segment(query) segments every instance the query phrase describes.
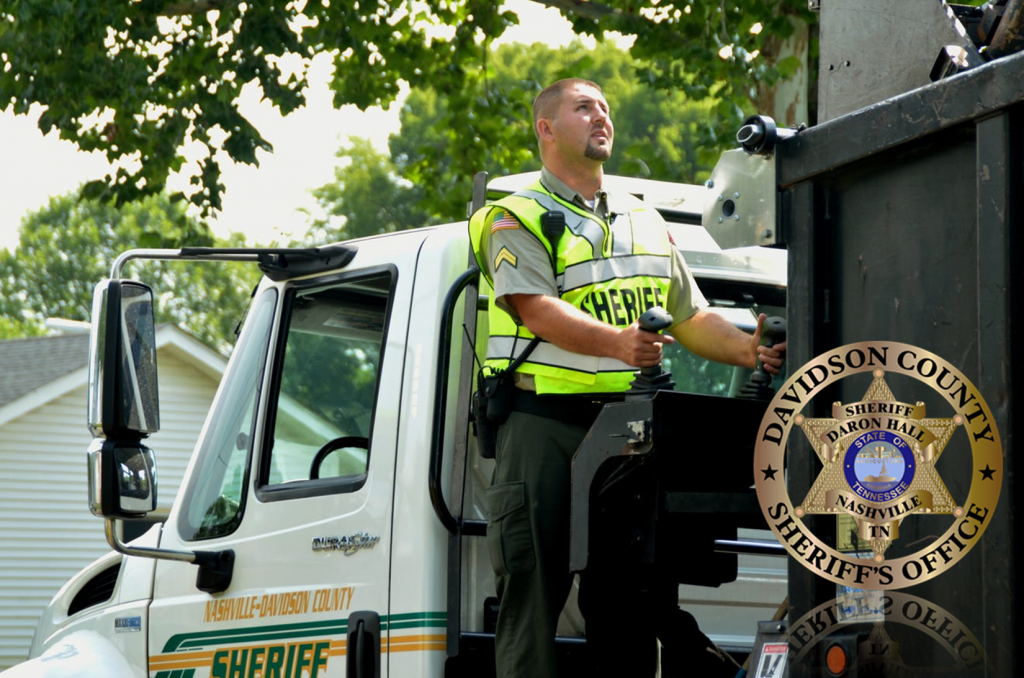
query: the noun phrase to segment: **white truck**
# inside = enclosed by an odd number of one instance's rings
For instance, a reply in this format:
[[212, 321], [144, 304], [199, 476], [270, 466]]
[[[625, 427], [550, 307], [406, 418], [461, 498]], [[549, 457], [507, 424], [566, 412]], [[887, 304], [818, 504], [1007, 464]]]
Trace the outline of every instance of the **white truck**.
[[[77, 574], [52, 600], [38, 627], [29, 660], [4, 676], [149, 676], [153, 678], [286, 678], [340, 676], [477, 676], [492, 673], [493, 580], [485, 545], [486, 519], [483, 496], [492, 463], [476, 452], [470, 404], [478, 358], [486, 341], [486, 311], [470, 259], [465, 222], [409, 230], [308, 250], [136, 250], [123, 254], [97, 289], [92, 324], [89, 420], [95, 439], [88, 453], [91, 511], [102, 518], [112, 551]], [[144, 516], [155, 508], [156, 464], [145, 437], [159, 428], [156, 357], [153, 345], [152, 290], [120, 276], [125, 261], [136, 259], [252, 260], [265, 272], [168, 519], [128, 545], [122, 539], [122, 521]], [[724, 253], [699, 224], [709, 188], [610, 178], [660, 208], [712, 306], [740, 327], [752, 328], [758, 311], [785, 314], [785, 251], [757, 248]], [[666, 357], [679, 381], [698, 371], [709, 392], [727, 396], [733, 374], [679, 352]], [[559, 644], [569, 662], [584, 642], [582, 622], [571, 599], [560, 626]], [[474, 205], [524, 185], [532, 176], [477, 181]], [[748, 650], [759, 617], [750, 616], [731, 639]]]

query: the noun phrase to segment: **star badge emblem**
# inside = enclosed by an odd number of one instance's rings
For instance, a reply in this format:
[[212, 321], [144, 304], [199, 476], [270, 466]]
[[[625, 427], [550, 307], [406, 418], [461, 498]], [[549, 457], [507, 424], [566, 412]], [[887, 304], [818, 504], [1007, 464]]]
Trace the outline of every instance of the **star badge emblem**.
[[898, 536], [900, 523], [913, 513], [962, 514], [934, 466], [956, 428], [963, 423], [963, 417], [925, 418], [925, 403], [908, 404], [897, 401], [884, 379], [884, 371], [875, 369], [873, 381], [861, 401], [847, 404], [833, 403], [833, 418], [808, 419], [799, 414], [794, 418], [822, 463], [822, 470], [802, 503], [795, 508], [796, 515], [846, 513], [857, 522], [860, 537], [871, 545], [875, 562], [884, 562], [884, 552]]
[[[937, 355], [911, 345], [888, 341], [869, 341], [837, 347], [794, 369], [769, 405], [759, 428], [754, 454], [755, 490], [768, 526], [793, 558], [822, 578], [856, 589], [893, 590], [916, 584], [942, 574], [970, 552], [980, 540], [996, 507], [1001, 485], [1003, 453], [996, 418], [979, 391], [963, 373]], [[802, 453], [804, 445], [789, 449], [788, 440], [800, 428], [821, 463], [821, 469], [806, 496], [790, 496], [785, 472], [787, 455]], [[945, 449], [961, 460], [963, 445], [948, 445], [952, 439], [970, 442], [972, 484], [966, 497], [952, 497], [935, 466]], [[907, 545], [921, 548], [904, 556], [886, 552], [898, 538], [901, 522], [925, 514], [936, 515], [946, 527], [943, 533]], [[871, 380], [861, 401], [833, 404], [830, 417], [809, 417], [816, 396], [848, 377]], [[870, 558], [860, 548], [837, 550], [835, 541], [815, 533], [816, 521], [804, 521], [809, 514], [830, 514], [856, 525], [850, 537], [870, 545]], [[905, 403], [897, 400], [886, 381], [886, 374], [912, 378], [932, 389], [938, 400], [927, 407], [951, 412], [947, 418], [928, 417], [923, 402]], [[962, 463], [945, 463], [943, 473], [961, 473]]]

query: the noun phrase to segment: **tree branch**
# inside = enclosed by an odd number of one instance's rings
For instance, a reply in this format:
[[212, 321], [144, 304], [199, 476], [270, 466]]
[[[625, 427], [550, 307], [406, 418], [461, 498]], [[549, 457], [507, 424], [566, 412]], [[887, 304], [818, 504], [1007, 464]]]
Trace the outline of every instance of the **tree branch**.
[[617, 11], [614, 8], [595, 2], [588, 0], [533, 0], [534, 2], [558, 9], [565, 13], [572, 13], [588, 19], [598, 20]]

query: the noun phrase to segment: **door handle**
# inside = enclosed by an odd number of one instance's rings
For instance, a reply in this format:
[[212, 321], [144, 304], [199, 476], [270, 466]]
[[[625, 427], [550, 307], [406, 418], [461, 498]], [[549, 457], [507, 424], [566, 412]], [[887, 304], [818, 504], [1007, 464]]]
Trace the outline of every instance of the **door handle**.
[[353, 612], [349, 617], [348, 624], [346, 664], [346, 678], [380, 678], [381, 673], [380, 666], [381, 648], [380, 617], [378, 613], [370, 611]]

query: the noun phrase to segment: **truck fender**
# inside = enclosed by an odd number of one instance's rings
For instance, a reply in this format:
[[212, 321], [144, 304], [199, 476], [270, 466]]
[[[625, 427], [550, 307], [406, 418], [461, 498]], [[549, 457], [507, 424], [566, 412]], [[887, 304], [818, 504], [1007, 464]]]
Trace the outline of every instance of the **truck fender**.
[[58, 641], [44, 653], [38, 657], [13, 667], [1, 673], [2, 678], [137, 678], [128, 662], [114, 644], [94, 631], [82, 630], [71, 633]]

